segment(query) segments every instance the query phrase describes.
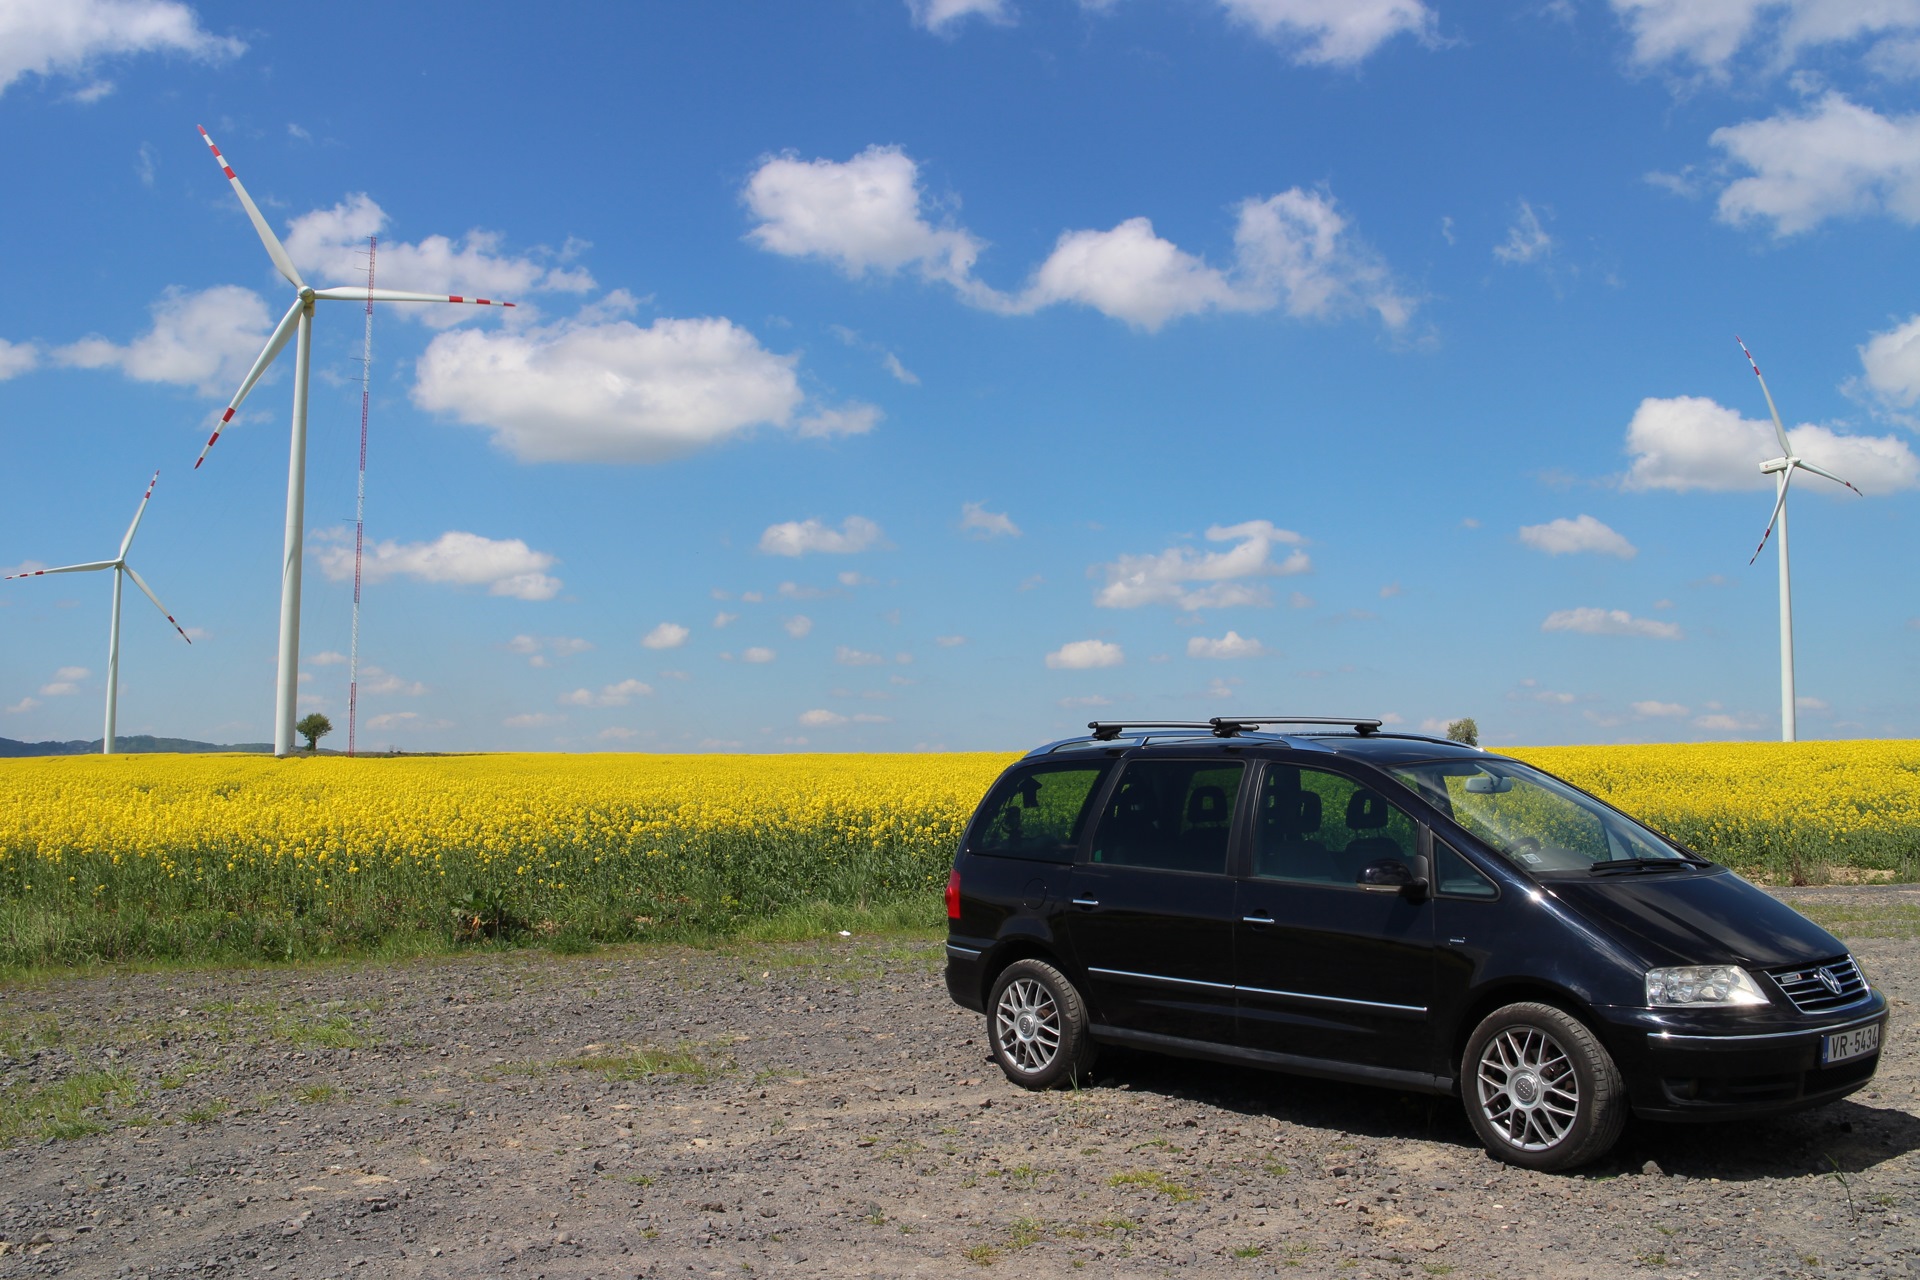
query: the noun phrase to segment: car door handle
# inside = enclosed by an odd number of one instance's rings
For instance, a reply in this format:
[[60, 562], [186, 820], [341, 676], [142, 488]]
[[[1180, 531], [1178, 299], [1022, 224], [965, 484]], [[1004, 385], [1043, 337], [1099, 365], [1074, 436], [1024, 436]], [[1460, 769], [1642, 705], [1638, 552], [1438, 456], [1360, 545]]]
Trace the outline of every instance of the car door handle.
[[1264, 913], [1242, 916], [1242, 922], [1252, 925], [1271, 925], [1275, 923], [1274, 919], [1270, 913]]
[[1081, 907], [1097, 907], [1100, 901], [1096, 898], [1081, 896], [1077, 896], [1071, 900], [1073, 905]]

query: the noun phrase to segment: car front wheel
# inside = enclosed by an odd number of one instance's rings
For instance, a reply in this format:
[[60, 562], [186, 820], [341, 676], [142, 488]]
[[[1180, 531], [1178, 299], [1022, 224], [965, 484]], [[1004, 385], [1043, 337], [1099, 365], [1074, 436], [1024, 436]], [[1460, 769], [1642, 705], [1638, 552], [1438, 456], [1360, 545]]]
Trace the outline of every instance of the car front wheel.
[[989, 998], [988, 1026], [990, 1049], [1008, 1079], [1024, 1087], [1039, 1090], [1087, 1080], [1097, 1048], [1090, 1036], [1085, 1002], [1071, 982], [1057, 967], [1037, 959], [1022, 959], [1010, 964], [996, 979]]
[[1473, 1126], [1490, 1152], [1503, 1161], [1535, 1170], [1552, 1171], [1583, 1165], [1605, 1154], [1619, 1138], [1627, 1113], [1624, 1085], [1612, 1057], [1589, 1028], [1561, 1009], [1530, 1002], [1505, 1006], [1484, 1019], [1468, 1041], [1462, 1063], [1461, 1090]]

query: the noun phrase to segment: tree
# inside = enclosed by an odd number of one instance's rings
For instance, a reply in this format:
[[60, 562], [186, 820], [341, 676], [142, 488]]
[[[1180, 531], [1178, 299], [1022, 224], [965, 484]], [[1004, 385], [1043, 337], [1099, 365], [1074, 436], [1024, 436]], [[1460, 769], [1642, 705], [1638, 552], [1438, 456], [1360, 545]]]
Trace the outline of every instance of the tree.
[[1478, 730], [1476, 722], [1471, 716], [1451, 721], [1447, 726], [1446, 735], [1447, 739], [1473, 746], [1478, 746]]
[[317, 751], [318, 739], [331, 732], [333, 727], [329, 718], [323, 714], [315, 712], [309, 714], [296, 723], [295, 728], [296, 732], [307, 740], [307, 750], [311, 753]]

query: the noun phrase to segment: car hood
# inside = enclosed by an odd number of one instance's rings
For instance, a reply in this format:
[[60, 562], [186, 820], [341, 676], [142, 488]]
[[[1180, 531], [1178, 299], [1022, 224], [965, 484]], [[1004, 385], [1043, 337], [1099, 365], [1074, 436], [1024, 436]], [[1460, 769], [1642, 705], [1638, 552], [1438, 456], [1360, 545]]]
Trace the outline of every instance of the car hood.
[[1847, 951], [1832, 935], [1783, 903], [1731, 873], [1719, 871], [1702, 874], [1691, 872], [1622, 873], [1577, 880], [1556, 880], [1544, 886], [1557, 899], [1641, 954], [1650, 965], [1734, 963], [1763, 968], [1828, 959]]

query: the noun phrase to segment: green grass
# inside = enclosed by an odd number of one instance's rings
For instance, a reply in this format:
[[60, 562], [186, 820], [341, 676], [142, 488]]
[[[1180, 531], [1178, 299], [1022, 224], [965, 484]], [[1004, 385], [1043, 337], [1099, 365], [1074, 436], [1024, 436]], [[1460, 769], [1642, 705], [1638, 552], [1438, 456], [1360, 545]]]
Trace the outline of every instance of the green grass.
[[1107, 1180], [1107, 1186], [1118, 1188], [1136, 1187], [1165, 1196], [1174, 1203], [1182, 1203], [1198, 1199], [1199, 1192], [1171, 1179], [1161, 1172], [1150, 1170], [1132, 1170], [1110, 1176]]
[[690, 1042], [672, 1048], [628, 1047], [619, 1053], [585, 1055], [502, 1065], [494, 1070], [499, 1074], [544, 1075], [557, 1070], [590, 1072], [608, 1081], [632, 1081], [664, 1076], [683, 1076], [698, 1080], [704, 1080], [734, 1069], [736, 1064], [729, 1056], [716, 1056], [715, 1046]]
[[128, 1105], [138, 1096], [132, 1077], [121, 1071], [102, 1071], [79, 1074], [54, 1084], [37, 1087], [23, 1084], [0, 1089], [0, 1146], [7, 1146], [23, 1138], [71, 1140], [106, 1131], [114, 1124], [108, 1110], [113, 1104]]

